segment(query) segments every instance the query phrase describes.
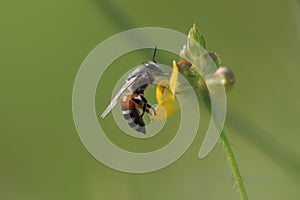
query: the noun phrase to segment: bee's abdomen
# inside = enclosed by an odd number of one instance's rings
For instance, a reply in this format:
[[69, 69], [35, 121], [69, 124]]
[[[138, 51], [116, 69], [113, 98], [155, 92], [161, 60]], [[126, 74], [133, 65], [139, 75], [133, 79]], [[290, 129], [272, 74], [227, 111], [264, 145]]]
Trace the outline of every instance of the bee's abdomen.
[[140, 114], [138, 110], [137, 109], [133, 109], [131, 110], [122, 110], [122, 113], [126, 121], [127, 121], [129, 126], [137, 131], [145, 134], [146, 133], [145, 124], [143, 120], [140, 116]]
[[137, 131], [145, 134], [146, 133], [145, 124], [142, 118], [138, 109], [135, 104], [131, 99], [132, 98], [136, 95], [134, 94], [130, 94], [126, 96], [125, 96], [121, 99], [121, 103], [122, 113], [129, 126]]

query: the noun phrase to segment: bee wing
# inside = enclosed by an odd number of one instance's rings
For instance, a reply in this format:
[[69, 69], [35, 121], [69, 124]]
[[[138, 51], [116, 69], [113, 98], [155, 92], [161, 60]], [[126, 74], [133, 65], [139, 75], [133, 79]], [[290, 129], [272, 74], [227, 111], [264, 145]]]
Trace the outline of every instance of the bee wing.
[[101, 115], [101, 118], [104, 118], [112, 109], [116, 104], [121, 95], [135, 82], [138, 77], [137, 75], [136, 77], [134, 77], [128, 80], [115, 96], [111, 101], [107, 108], [106, 109]]

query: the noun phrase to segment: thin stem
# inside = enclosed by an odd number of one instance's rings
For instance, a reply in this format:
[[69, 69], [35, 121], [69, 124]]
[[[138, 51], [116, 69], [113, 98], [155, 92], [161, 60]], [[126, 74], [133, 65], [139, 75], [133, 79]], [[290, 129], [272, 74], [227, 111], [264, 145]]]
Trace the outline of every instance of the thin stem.
[[[234, 179], [240, 195], [241, 200], [248, 200], [248, 199], [243, 179], [241, 175], [237, 161], [234, 155], [233, 151], [226, 135], [224, 129], [222, 129], [220, 137], [221, 140], [228, 160], [233, 173]], [[206, 92], [203, 97], [205, 103], [210, 112], [213, 116], [212, 117], [213, 120], [216, 120], [216, 118], [211, 111], [211, 104], [208, 96], [205, 96], [205, 94], [207, 95], [210, 93]], [[217, 121], [216, 123], [215, 121], [216, 125], [218, 125]], [[198, 98], [200, 97], [198, 94]]]
[[229, 159], [230, 164], [234, 177], [240, 196], [242, 200], [246, 200], [248, 199], [246, 191], [244, 186], [244, 182], [239, 169], [238, 164], [233, 153], [231, 146], [226, 135], [225, 134], [224, 130], [223, 130], [220, 136], [221, 140], [222, 140], [223, 146], [225, 150], [228, 161]]
[[[240, 195], [241, 200], [246, 200], [248, 199], [247, 194], [245, 188], [243, 179], [241, 175], [237, 161], [235, 157], [232, 149], [224, 130], [222, 130], [221, 133], [220, 137], [223, 144], [223, 146], [225, 150], [226, 156], [228, 160], [233, 173], [234, 179]], [[203, 88], [205, 89], [201, 91], [198, 91], [196, 90], [197, 97], [200, 98], [202, 97], [209, 111], [212, 115], [212, 118], [215, 122], [217, 126], [218, 124], [217, 119], [211, 111], [211, 104], [209, 96], [209, 92], [208, 92], [207, 88]], [[221, 129], [220, 125], [219, 128]], [[199, 79], [200, 81], [200, 76]]]

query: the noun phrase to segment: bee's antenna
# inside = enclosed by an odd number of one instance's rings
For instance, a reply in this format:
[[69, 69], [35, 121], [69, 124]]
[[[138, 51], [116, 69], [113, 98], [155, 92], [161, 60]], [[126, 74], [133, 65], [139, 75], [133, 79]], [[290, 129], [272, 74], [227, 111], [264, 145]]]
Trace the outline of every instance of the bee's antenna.
[[152, 60], [155, 64], [156, 63], [155, 58], [156, 53], [157, 49], [157, 46], [155, 46], [152, 58]]

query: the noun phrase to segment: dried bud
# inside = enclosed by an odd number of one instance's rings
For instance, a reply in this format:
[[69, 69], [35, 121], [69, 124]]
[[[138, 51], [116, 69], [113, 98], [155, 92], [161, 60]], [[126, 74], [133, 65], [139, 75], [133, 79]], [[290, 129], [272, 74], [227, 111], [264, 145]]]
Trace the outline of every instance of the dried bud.
[[219, 67], [221, 63], [221, 60], [218, 54], [214, 52], [209, 52], [211, 53], [207, 53], [205, 56], [206, 60], [207, 59], [211, 58], [213, 60], [217, 67]]
[[177, 63], [178, 69], [181, 74], [186, 75], [190, 72], [190, 68], [192, 65], [189, 61], [185, 60], [182, 60]]

